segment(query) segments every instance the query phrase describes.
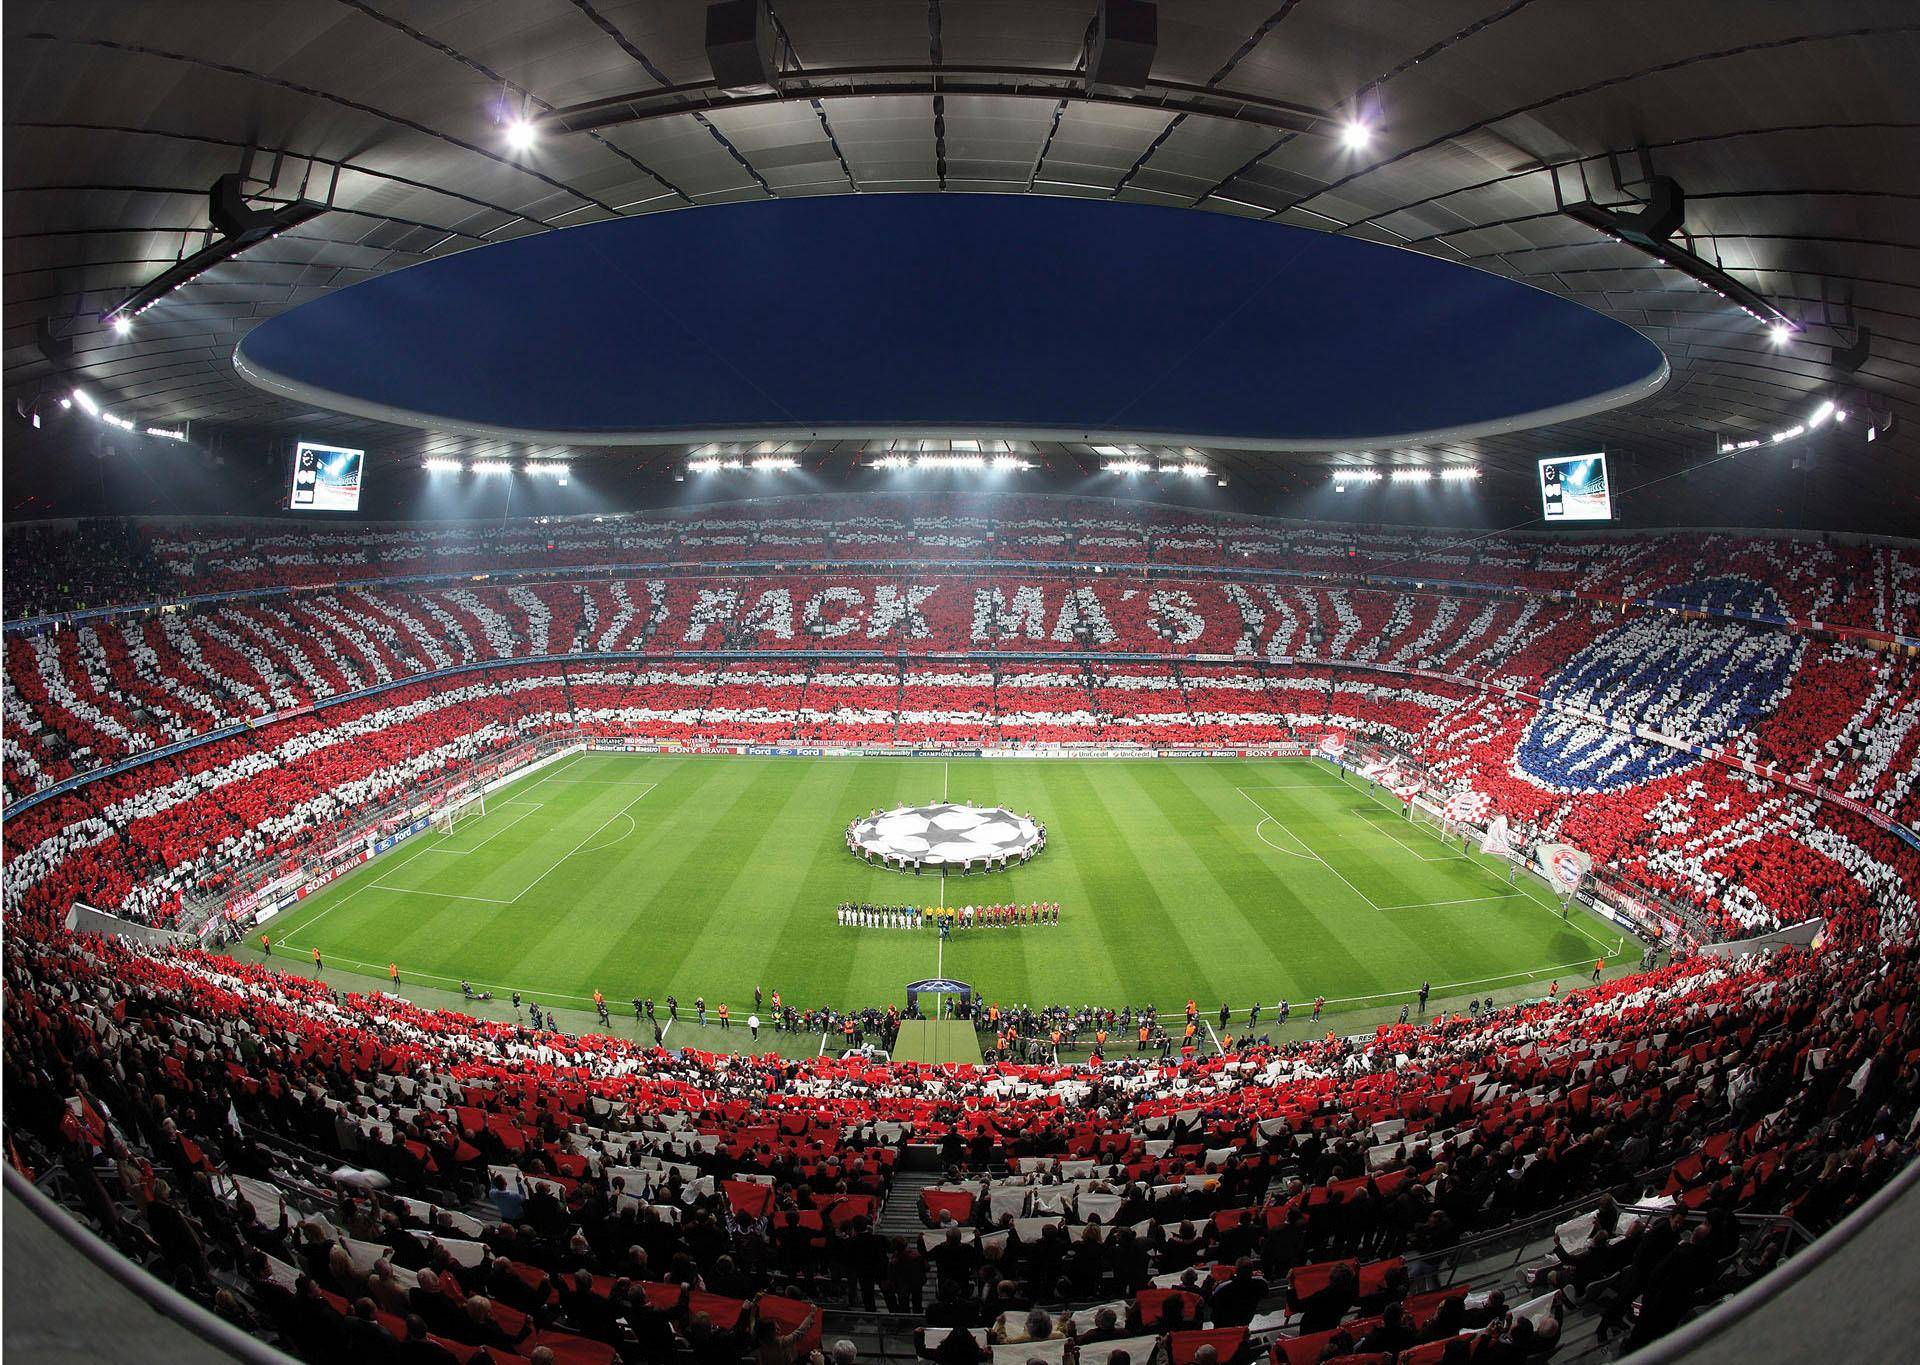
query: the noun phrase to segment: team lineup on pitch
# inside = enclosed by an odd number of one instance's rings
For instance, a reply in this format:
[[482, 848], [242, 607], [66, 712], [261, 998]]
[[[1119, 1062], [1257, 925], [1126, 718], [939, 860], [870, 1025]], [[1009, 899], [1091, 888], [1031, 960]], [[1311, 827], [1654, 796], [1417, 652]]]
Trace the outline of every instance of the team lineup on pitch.
[[[749, 1002], [757, 986], [799, 1004], [853, 1008], [898, 1003], [904, 984], [935, 972], [971, 982], [985, 1002], [1170, 1008], [1188, 998], [1246, 1006], [1325, 997], [1331, 1012], [1410, 999], [1424, 982], [1440, 997], [1587, 976], [1597, 957], [1612, 966], [1622, 954], [1618, 933], [1577, 906], [1567, 917], [1548, 888], [1403, 817], [1399, 801], [1313, 760], [1108, 760], [740, 757], [577, 753], [507, 785], [449, 832], [424, 833], [328, 887], [270, 925], [275, 952], [381, 977], [396, 965], [405, 981], [493, 990], [570, 1006], [603, 994]], [[910, 873], [849, 860], [844, 836], [853, 817], [951, 799], [1041, 816], [1052, 839], [1044, 858], [985, 874]], [[1043, 934], [845, 934], [825, 918], [840, 904], [934, 906], [1059, 904], [1061, 922]]]

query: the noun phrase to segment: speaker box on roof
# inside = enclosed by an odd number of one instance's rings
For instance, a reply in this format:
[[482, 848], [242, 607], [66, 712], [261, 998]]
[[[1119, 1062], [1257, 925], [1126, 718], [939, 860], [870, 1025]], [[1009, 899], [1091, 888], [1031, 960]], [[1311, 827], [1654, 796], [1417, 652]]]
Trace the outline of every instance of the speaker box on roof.
[[212, 225], [223, 237], [237, 236], [268, 216], [247, 204], [244, 193], [245, 180], [239, 173], [229, 173], [219, 177], [209, 190], [209, 218]]
[[1088, 85], [1110, 85], [1136, 89], [1144, 86], [1149, 77], [1157, 49], [1157, 6], [1147, 0], [1101, 0], [1087, 68]]
[[726, 91], [771, 87], [777, 82], [776, 39], [770, 6], [766, 0], [718, 0], [706, 9], [705, 49], [715, 81]]
[[1671, 176], [1654, 176], [1650, 182], [1648, 203], [1637, 213], [1622, 216], [1628, 225], [1655, 241], [1666, 241], [1684, 223], [1687, 198], [1683, 189]]

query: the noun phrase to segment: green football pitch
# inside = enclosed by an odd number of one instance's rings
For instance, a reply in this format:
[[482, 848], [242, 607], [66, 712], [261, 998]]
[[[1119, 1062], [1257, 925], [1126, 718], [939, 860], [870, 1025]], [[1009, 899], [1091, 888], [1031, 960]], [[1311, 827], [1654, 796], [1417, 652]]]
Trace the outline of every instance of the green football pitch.
[[[970, 982], [987, 1002], [1179, 1008], [1191, 996], [1206, 1010], [1327, 997], [1331, 1011], [1393, 1005], [1428, 980], [1439, 999], [1588, 974], [1597, 956], [1616, 963], [1621, 935], [1577, 908], [1566, 919], [1546, 886], [1406, 820], [1401, 804], [1313, 760], [1106, 760], [739, 757], [576, 753], [488, 796], [485, 811], [402, 844], [270, 922], [275, 954], [306, 962], [317, 945], [329, 964], [381, 978], [397, 962], [407, 983], [520, 991], [544, 1003], [578, 1008], [599, 988], [617, 1011], [636, 995], [725, 1002], [743, 1019], [757, 985], [798, 1007], [898, 1003], [905, 983], [939, 974]], [[961, 878], [890, 871], [863, 865], [845, 849], [845, 826], [869, 811], [947, 798], [1029, 812], [1048, 825], [1048, 847], [1022, 868]], [[956, 931], [943, 945], [934, 931], [840, 927], [839, 902], [933, 905], [946, 905], [1054, 901], [1063, 907], [1060, 926]]]

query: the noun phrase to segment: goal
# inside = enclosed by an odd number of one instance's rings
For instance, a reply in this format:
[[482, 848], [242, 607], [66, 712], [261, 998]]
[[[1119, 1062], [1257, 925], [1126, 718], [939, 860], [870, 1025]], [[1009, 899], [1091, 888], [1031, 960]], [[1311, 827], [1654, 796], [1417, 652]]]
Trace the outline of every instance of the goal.
[[432, 828], [435, 832], [443, 834], [451, 833], [457, 824], [472, 817], [485, 816], [485, 791], [468, 793], [458, 793], [451, 797], [432, 817]]

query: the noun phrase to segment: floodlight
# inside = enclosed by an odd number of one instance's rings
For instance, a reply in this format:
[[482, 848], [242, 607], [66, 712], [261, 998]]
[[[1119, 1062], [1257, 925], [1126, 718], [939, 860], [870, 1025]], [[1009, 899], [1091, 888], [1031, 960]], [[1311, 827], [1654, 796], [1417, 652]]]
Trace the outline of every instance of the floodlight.
[[523, 118], [516, 117], [508, 121], [505, 127], [505, 139], [510, 149], [517, 151], [525, 151], [533, 145], [537, 138], [537, 133], [534, 125]]
[[1341, 141], [1347, 149], [1357, 151], [1365, 148], [1370, 141], [1372, 134], [1370, 127], [1363, 121], [1355, 119], [1345, 124], [1341, 131]]

